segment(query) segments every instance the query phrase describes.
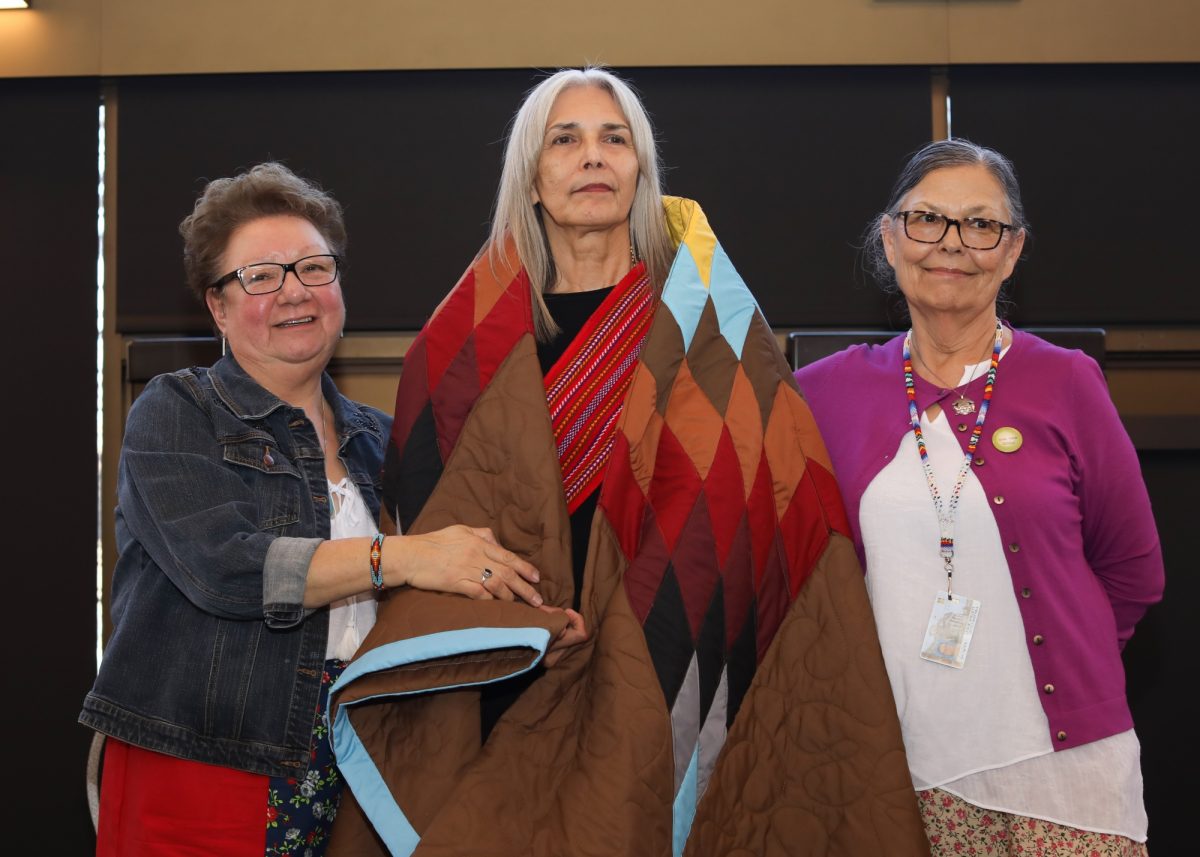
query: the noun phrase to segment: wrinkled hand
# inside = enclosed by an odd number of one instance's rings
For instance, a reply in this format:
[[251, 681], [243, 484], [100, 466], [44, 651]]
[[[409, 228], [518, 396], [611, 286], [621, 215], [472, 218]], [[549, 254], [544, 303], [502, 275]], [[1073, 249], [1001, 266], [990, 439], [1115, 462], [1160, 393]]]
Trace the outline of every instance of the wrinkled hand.
[[569, 608], [564, 609], [542, 604], [541, 610], [552, 613], [565, 612], [568, 618], [568, 623], [550, 643], [542, 662], [547, 668], [552, 667], [565, 655], [568, 649], [587, 640], [588, 636], [583, 617], [576, 611]]
[[522, 600], [536, 607], [541, 606], [544, 601], [531, 584], [537, 583], [540, 577], [536, 568], [499, 544], [490, 529], [455, 525], [426, 534], [401, 536], [404, 540], [402, 560], [405, 566], [404, 581], [412, 587], [426, 590], [456, 593], [479, 599]]

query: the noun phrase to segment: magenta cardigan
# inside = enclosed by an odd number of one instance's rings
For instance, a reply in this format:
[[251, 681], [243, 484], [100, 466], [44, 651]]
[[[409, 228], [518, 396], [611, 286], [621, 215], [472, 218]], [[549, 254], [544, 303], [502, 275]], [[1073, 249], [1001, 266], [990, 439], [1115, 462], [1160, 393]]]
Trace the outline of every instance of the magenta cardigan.
[[[1147, 608], [1160, 599], [1165, 579], [1159, 542], [1137, 456], [1113, 406], [1100, 367], [1082, 352], [1064, 350], [1027, 333], [1014, 330], [1012, 345], [998, 368], [993, 397], [972, 468], [989, 499], [1006, 555], [1040, 697], [1055, 749], [1067, 749], [1131, 729], [1120, 652]], [[895, 454], [903, 434], [912, 431], [904, 385], [901, 335], [881, 346], [857, 345], [796, 371], [795, 376], [820, 428], [845, 500], [859, 555], [863, 557], [858, 505], [867, 486]], [[965, 453], [976, 416], [958, 417], [949, 407], [956, 396], [917, 377], [916, 391], [919, 410], [941, 402]], [[1002, 426], [1019, 429], [1024, 441], [1015, 452], [1003, 453], [992, 444], [993, 433]], [[967, 386], [967, 397], [981, 401], [984, 378]]]

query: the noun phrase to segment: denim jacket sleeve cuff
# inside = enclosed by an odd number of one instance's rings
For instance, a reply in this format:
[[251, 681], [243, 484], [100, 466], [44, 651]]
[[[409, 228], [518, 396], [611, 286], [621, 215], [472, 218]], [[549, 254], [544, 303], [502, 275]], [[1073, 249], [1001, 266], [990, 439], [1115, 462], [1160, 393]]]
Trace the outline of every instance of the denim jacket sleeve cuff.
[[319, 538], [302, 538], [281, 536], [273, 540], [267, 551], [263, 572], [263, 606], [265, 621], [269, 628], [289, 628], [301, 622], [311, 611], [304, 608], [303, 603], [309, 565], [316, 550], [323, 540]]

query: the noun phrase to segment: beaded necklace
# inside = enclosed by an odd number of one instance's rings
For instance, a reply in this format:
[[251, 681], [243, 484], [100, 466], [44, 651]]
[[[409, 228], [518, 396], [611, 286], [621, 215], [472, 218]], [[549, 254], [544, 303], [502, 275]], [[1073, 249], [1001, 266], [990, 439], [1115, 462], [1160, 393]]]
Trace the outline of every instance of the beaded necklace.
[[912, 328], [908, 332], [903, 345], [904, 377], [910, 417], [917, 446], [940, 527], [940, 552], [947, 574], [947, 595], [953, 600], [952, 585], [954, 546], [954, 534], [959, 498], [975, 451], [979, 441], [993, 392], [1003, 338], [1003, 327], [997, 319], [995, 341], [978, 416], [953, 488], [948, 504], [944, 503], [936, 482], [923, 436], [917, 408], [911, 350]]

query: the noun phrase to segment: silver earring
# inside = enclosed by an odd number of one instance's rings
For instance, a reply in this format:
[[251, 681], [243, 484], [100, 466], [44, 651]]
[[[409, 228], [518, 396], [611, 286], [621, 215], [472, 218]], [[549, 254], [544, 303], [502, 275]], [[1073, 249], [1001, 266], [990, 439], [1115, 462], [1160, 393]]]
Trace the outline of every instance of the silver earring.
[[227, 342], [226, 338], [223, 333], [221, 336], [221, 356], [223, 357], [227, 356]]

